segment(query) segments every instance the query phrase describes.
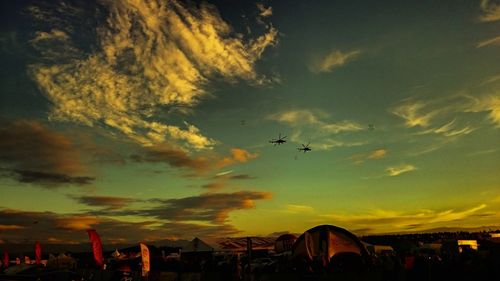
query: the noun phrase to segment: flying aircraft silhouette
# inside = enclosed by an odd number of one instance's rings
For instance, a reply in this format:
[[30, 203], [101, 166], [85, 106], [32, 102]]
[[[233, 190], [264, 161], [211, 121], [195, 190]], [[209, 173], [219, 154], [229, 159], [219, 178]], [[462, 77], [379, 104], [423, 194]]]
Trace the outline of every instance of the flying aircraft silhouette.
[[309, 151], [313, 150], [309, 147], [309, 143], [306, 145], [302, 144], [302, 147], [296, 148], [300, 151], [303, 151], [305, 154], [308, 150]]
[[284, 136], [282, 137], [280, 132], [278, 139], [277, 137], [277, 139], [273, 139], [268, 142], [275, 144], [273, 145], [280, 145], [287, 142], [285, 141], [287, 140], [285, 140], [287, 136]]

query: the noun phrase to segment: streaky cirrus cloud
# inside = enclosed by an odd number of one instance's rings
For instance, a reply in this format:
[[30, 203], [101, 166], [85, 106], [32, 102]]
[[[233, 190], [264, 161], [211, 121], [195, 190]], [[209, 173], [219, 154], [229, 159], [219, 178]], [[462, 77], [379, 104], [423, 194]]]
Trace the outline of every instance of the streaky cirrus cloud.
[[288, 213], [299, 214], [308, 213], [312, 213], [314, 212], [314, 208], [311, 206], [307, 205], [291, 204], [287, 204], [284, 209], [285, 209], [284, 211]]
[[94, 178], [88, 175], [88, 169], [85, 163], [85, 158], [73, 140], [61, 133], [48, 128], [39, 121], [31, 120], [16, 120], [2, 122], [0, 130], [0, 172], [5, 175], [23, 183], [32, 183], [38, 186], [49, 188], [67, 185], [84, 185], [92, 183]]
[[410, 164], [403, 164], [401, 165], [389, 167], [386, 170], [387, 174], [390, 176], [396, 176], [413, 171], [415, 171], [417, 168], [414, 166]]
[[356, 164], [361, 164], [365, 162], [367, 160], [374, 160], [382, 158], [386, 156], [388, 151], [389, 150], [385, 149], [380, 148], [369, 152], [355, 154], [348, 158]]
[[494, 22], [500, 20], [500, 3], [497, 2], [493, 0], [481, 0], [480, 7], [482, 11], [482, 13], [479, 18], [480, 21], [485, 22]]
[[440, 112], [437, 110], [428, 110], [428, 107], [426, 103], [422, 101], [410, 99], [406, 99], [396, 107], [392, 109], [392, 113], [405, 120], [405, 126], [408, 127], [416, 127], [414, 126], [427, 127], [432, 119]]
[[309, 67], [311, 71], [316, 73], [329, 72], [333, 71], [335, 68], [339, 68], [347, 64], [347, 63], [356, 59], [362, 54], [362, 50], [340, 51], [342, 50], [333, 49], [329, 53], [322, 57], [318, 58], [311, 63]]
[[500, 46], [500, 36], [498, 36], [493, 38], [492, 38], [481, 41], [476, 44], [476, 48], [479, 48], [487, 46]]
[[353, 121], [348, 120], [344, 120], [337, 122], [328, 122], [323, 120], [330, 118], [329, 114], [323, 111], [317, 110], [300, 109], [296, 110], [290, 110], [277, 113], [268, 116], [268, 119], [280, 122], [285, 123], [293, 127], [304, 126], [311, 126], [316, 127], [320, 130], [327, 133], [337, 133], [357, 131], [362, 130], [364, 127], [357, 123]]
[[[197, 6], [177, 1], [150, 1], [101, 1], [96, 11], [108, 11], [107, 15], [95, 14], [80, 7], [61, 2], [53, 7], [33, 7], [29, 10], [42, 25], [51, 25], [51, 31], [38, 31], [30, 42], [41, 54], [44, 62], [33, 64], [30, 69], [31, 75], [41, 90], [52, 103], [51, 118], [55, 120], [67, 120], [91, 126], [98, 126], [118, 131], [144, 146], [161, 143], [167, 140], [181, 142], [187, 147], [198, 149], [212, 148], [216, 141], [203, 135], [196, 126], [188, 124], [183, 128], [154, 118], [158, 107], [193, 107], [207, 92], [207, 86], [214, 78], [228, 81], [245, 80], [253, 84], [265, 84], [267, 77], [257, 74], [255, 65], [267, 47], [275, 45], [277, 38], [277, 30], [269, 25], [264, 35], [244, 41], [219, 14], [215, 6], [205, 3]], [[76, 43], [83, 34], [77, 34], [74, 26], [82, 22], [91, 23], [86, 17], [93, 17], [98, 26], [88, 26], [97, 36], [92, 45], [83, 48]], [[53, 52], [62, 45], [67, 52]], [[101, 15], [106, 20], [99, 21]]]
[[476, 129], [469, 126], [464, 126], [466, 127], [455, 129], [456, 123], [456, 119], [451, 120], [451, 121], [446, 123], [439, 127], [431, 128], [427, 130], [417, 133], [419, 135], [434, 133], [434, 134], [438, 134], [442, 135], [446, 137], [456, 137], [469, 134], [475, 130]]
[[[427, 128], [433, 125], [435, 126], [416, 133], [423, 135], [433, 133], [448, 137], [454, 137], [462, 135], [466, 135], [479, 128], [481, 124], [474, 124], [469, 118], [467, 124], [459, 124], [456, 119], [466, 119], [465, 113], [487, 113], [489, 121], [498, 127], [500, 124], [500, 96], [497, 91], [487, 92], [483, 92], [473, 95], [462, 93], [441, 98], [424, 101], [413, 98], [408, 98], [403, 100], [396, 106], [390, 109], [393, 114], [400, 117], [405, 120], [405, 126], [409, 128], [418, 127], [423, 128]], [[493, 75], [479, 85], [482, 86], [499, 81]], [[435, 127], [436, 122], [441, 124]]]
[[[330, 114], [320, 110], [298, 109], [293, 110], [288, 110], [269, 115], [267, 119], [286, 124], [291, 127], [293, 131], [290, 135], [290, 140], [299, 143], [309, 142], [310, 141], [315, 150], [327, 150], [334, 147], [345, 146], [355, 146], [364, 144], [364, 141], [346, 141], [335, 138], [335, 135], [361, 131], [365, 128], [355, 121], [345, 120], [334, 122], [327, 120], [331, 119]], [[307, 132], [307, 137], [305, 136], [305, 132]]]
[[448, 209], [442, 210], [433, 210], [427, 209], [401, 212], [392, 210], [376, 209], [364, 214], [328, 214], [324, 216], [335, 221], [351, 225], [352, 228], [358, 228], [367, 227], [371, 229], [371, 232], [376, 232], [380, 233], [387, 232], [396, 232], [411, 229], [415, 231], [428, 229], [433, 227], [452, 226], [463, 226], [464, 221], [477, 221], [477, 215], [483, 215], [484, 220], [494, 220], [499, 217], [496, 214], [484, 213], [487, 206], [486, 204], [481, 204], [467, 209], [461, 210]]
[[500, 74], [495, 74], [497, 75], [492, 75], [483, 80], [483, 82], [479, 85], [482, 86], [486, 85], [500, 81]]
[[477, 97], [471, 96], [467, 96], [470, 102], [464, 110], [466, 112], [488, 112], [488, 118], [491, 123], [495, 124], [496, 128], [500, 128], [500, 92], [496, 92], [493, 94], [488, 95], [484, 95]]

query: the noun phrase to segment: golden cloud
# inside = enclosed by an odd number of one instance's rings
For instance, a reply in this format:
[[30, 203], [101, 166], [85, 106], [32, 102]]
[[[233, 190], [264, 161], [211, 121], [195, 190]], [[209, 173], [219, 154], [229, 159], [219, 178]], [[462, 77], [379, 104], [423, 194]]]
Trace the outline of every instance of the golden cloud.
[[17, 230], [26, 228], [23, 226], [19, 225], [7, 224], [9, 225], [5, 224], [0, 224], [0, 231]]
[[[352, 227], [368, 227], [379, 232], [394, 232], [411, 229], [412, 231], [428, 229], [432, 227], [451, 226], [455, 223], [458, 226], [463, 226], [463, 221], [468, 220], [472, 220], [477, 221], [477, 216], [479, 212], [483, 211], [487, 208], [487, 204], [481, 204], [472, 208], [461, 210], [446, 209], [448, 210], [421, 210], [404, 212], [380, 209], [374, 210], [365, 214], [333, 214], [324, 216], [339, 222], [352, 225]], [[496, 216], [485, 216], [484, 220], [494, 220]]]
[[495, 1], [487, 0], [481, 0], [481, 2], [480, 6], [483, 13], [479, 18], [480, 21], [485, 22], [494, 22], [500, 20], [500, 4], [496, 3], [493, 2]]
[[[258, 84], [266, 79], [256, 73], [255, 64], [266, 48], [276, 43], [277, 30], [270, 25], [262, 36], [245, 41], [233, 31], [232, 27], [222, 19], [215, 7], [204, 3], [197, 7], [177, 1], [151, 1], [103, 1], [109, 13], [105, 22], [96, 28], [99, 43], [93, 52], [86, 54], [72, 52], [73, 58], [62, 64], [55, 54], [51, 64], [34, 64], [31, 68], [32, 77], [52, 103], [51, 119], [67, 120], [93, 126], [109, 127], [122, 133], [141, 144], [147, 146], [161, 143], [166, 140], [180, 141], [196, 149], [212, 148], [216, 141], [202, 135], [195, 125], [186, 124], [186, 128], [152, 120], [157, 106], [194, 106], [206, 92], [206, 85], [212, 78], [219, 77], [231, 81], [242, 79]], [[73, 35], [55, 27], [49, 32], [39, 32], [31, 42], [38, 47], [66, 44], [69, 50], [75, 48], [68, 39]], [[49, 40], [58, 39], [60, 44], [41, 44]], [[61, 22], [44, 18], [48, 23]], [[40, 8], [32, 10], [40, 13]]]
[[416, 167], [410, 164], [404, 164], [399, 166], [389, 167], [386, 170], [386, 171], [389, 176], [397, 176], [401, 174], [413, 171], [417, 169]]
[[248, 161], [257, 157], [259, 155], [251, 153], [243, 149], [237, 148], [232, 148], [230, 151], [230, 156], [226, 157], [225, 157], [218, 162], [216, 166], [220, 168], [237, 163], [244, 163]]
[[481, 41], [476, 44], [476, 48], [479, 48], [487, 46], [500, 46], [500, 36], [498, 36], [493, 38], [492, 38]]
[[349, 62], [357, 58], [362, 54], [362, 50], [354, 50], [345, 52], [338, 50], [333, 49], [325, 56], [320, 58], [314, 62], [310, 66], [310, 70], [317, 73], [324, 72], [331, 72], [333, 69], [341, 67], [345, 65]]
[[366, 160], [374, 160], [379, 159], [385, 157], [387, 153], [387, 149], [377, 149], [370, 152], [363, 153], [352, 155], [352, 156], [348, 158], [353, 161], [356, 164], [361, 164]]
[[95, 217], [91, 216], [70, 216], [72, 217], [67, 217], [57, 218], [55, 222], [55, 226], [58, 228], [68, 230], [85, 230], [91, 228], [95, 225], [99, 224], [99, 220]]

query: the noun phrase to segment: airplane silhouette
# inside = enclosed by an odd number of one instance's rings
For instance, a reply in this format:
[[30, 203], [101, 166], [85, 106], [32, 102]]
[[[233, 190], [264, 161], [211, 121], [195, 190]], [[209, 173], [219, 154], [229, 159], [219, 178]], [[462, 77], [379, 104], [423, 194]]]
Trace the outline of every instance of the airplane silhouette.
[[300, 151], [303, 151], [305, 154], [308, 150], [309, 151], [313, 150], [309, 147], [309, 143], [306, 145], [302, 144], [302, 147], [296, 148]]
[[287, 140], [285, 140], [287, 136], [283, 136], [282, 138], [281, 134], [280, 132], [278, 139], [273, 139], [268, 142], [275, 144], [273, 145], [280, 145], [287, 142], [285, 141]]

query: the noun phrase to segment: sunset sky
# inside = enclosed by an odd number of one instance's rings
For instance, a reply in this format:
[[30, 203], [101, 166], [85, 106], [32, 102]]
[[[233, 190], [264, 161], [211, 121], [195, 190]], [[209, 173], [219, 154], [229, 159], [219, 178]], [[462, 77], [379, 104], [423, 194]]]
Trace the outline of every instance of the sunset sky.
[[[484, 0], [406, 1], [213, 1], [83, 0], [79, 1], [1, 1], [0, 62], [0, 243], [36, 241], [60, 243], [88, 241], [85, 229], [96, 228], [105, 243], [199, 237], [207, 239], [288, 232], [299, 233], [322, 223], [341, 226], [359, 235], [419, 231], [447, 227], [500, 226], [500, 2]], [[274, 146], [268, 141], [281, 134], [287, 136], [285, 145]], [[309, 143], [312, 151], [303, 154], [296, 148]]]

